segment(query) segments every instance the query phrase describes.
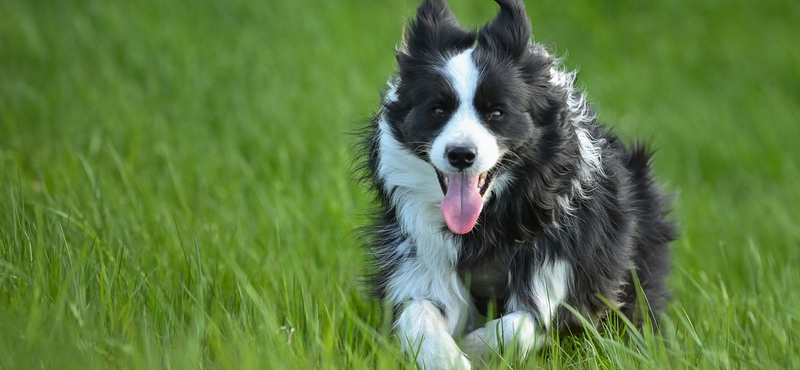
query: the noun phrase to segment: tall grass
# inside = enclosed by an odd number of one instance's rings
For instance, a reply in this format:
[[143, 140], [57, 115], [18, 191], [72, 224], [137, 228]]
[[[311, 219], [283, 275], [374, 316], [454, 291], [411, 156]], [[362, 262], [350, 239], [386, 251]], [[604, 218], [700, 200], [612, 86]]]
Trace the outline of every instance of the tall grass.
[[[4, 1], [0, 2], [0, 368], [248, 369], [253, 368], [396, 368], [410, 365], [400, 353], [377, 303], [365, 295], [357, 279], [365, 263], [351, 230], [364, 224], [369, 198], [348, 177], [350, 132], [375, 110], [381, 88], [394, 65], [392, 51], [417, 2], [231, 1]], [[496, 367], [517, 366], [556, 368], [795, 368], [799, 366], [800, 282], [800, 170], [795, 143], [800, 136], [800, 50], [795, 46], [800, 7], [793, 2], [705, 1], [645, 3], [595, 1], [527, 3], [536, 37], [576, 67], [603, 120], [612, 124], [623, 137], [646, 139], [658, 148], [655, 165], [668, 190], [678, 193], [674, 214], [683, 224], [683, 236], [674, 246], [673, 301], [661, 327], [665, 338], [625, 334], [625, 325], [556, 341], [551, 348], [523, 363], [497, 361]], [[465, 25], [479, 26], [497, 11], [492, 1], [450, 1]]]

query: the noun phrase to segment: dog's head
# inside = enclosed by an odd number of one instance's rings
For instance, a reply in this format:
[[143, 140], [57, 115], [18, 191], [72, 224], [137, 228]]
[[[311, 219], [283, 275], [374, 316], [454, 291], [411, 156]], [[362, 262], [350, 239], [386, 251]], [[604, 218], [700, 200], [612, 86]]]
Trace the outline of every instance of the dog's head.
[[553, 57], [542, 48], [531, 44], [531, 26], [522, 3], [514, 0], [497, 0], [501, 10], [496, 18], [476, 32], [462, 28], [443, 0], [425, 0], [420, 6], [403, 39], [402, 49], [397, 52], [398, 80], [386, 100], [387, 120], [399, 142], [421, 159], [433, 166], [444, 195], [441, 205], [441, 211], [450, 230], [459, 234], [467, 233], [473, 228], [489, 195], [500, 190], [502, 183], [509, 181], [508, 169], [519, 159], [518, 149], [541, 139], [540, 118], [549, 108], [547, 89]]

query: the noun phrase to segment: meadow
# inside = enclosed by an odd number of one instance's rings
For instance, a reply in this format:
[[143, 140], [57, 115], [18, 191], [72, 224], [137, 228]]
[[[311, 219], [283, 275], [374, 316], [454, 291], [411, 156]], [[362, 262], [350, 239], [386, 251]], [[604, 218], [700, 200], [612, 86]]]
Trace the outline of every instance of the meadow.
[[[367, 262], [352, 230], [365, 224], [370, 195], [350, 178], [352, 135], [377, 108], [380, 92], [395, 66], [393, 51], [418, 1], [229, 0], [119, 1], [85, 0], [0, 0], [0, 369], [393, 369], [409, 367], [378, 305], [358, 282]], [[645, 140], [657, 148], [654, 165], [667, 190], [676, 194], [673, 215], [682, 225], [682, 237], [673, 244], [674, 270], [669, 282], [675, 296], [663, 318], [663, 339], [596, 331], [562, 340], [523, 363], [497, 363], [495, 367], [606, 369], [800, 369], [800, 91], [799, 2], [770, 0], [569, 1], [526, 1], [536, 40], [549, 44], [570, 68], [580, 68], [580, 79], [603, 120], [624, 138]], [[450, 0], [451, 6], [464, 25], [476, 28], [493, 17], [498, 7], [489, 0]]]

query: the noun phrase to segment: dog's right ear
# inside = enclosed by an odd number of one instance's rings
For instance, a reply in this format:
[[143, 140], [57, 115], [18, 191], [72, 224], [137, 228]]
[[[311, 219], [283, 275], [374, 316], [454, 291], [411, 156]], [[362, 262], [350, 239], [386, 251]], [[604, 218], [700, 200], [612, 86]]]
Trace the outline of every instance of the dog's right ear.
[[500, 6], [500, 11], [496, 18], [491, 22], [485, 25], [479, 32], [478, 45], [493, 51], [501, 55], [505, 54], [515, 60], [520, 58], [528, 49], [531, 45], [531, 24], [525, 12], [525, 4], [520, 0], [495, 0]]
[[402, 49], [397, 52], [397, 58], [400, 63], [405, 57], [420, 57], [451, 54], [469, 48], [475, 43], [476, 34], [463, 28], [456, 19], [444, 0], [424, 0], [422, 4], [418, 7], [416, 19], [411, 21], [408, 29], [404, 36]]

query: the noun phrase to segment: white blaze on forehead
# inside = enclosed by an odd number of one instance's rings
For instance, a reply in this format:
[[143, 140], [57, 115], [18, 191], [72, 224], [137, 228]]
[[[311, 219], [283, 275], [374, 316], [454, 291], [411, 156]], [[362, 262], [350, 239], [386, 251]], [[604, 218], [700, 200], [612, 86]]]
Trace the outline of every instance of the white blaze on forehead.
[[444, 70], [458, 96], [462, 103], [467, 103], [471, 104], [477, 87], [479, 76], [479, 71], [475, 65], [472, 58], [472, 53], [474, 49], [469, 49], [447, 60]]
[[476, 149], [477, 154], [472, 166], [463, 171], [470, 173], [485, 173], [495, 165], [500, 156], [499, 149], [496, 138], [487, 128], [483, 126], [473, 104], [476, 90], [479, 82], [480, 72], [472, 58], [473, 49], [469, 49], [449, 59], [441, 71], [448, 80], [458, 99], [458, 105], [452, 113], [450, 119], [433, 143], [430, 154], [431, 160], [438, 169], [444, 172], [458, 172], [457, 168], [452, 167], [447, 160], [446, 151], [449, 147], [458, 146], [466, 146]]

